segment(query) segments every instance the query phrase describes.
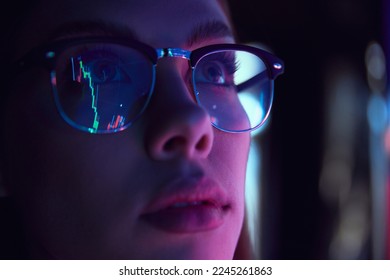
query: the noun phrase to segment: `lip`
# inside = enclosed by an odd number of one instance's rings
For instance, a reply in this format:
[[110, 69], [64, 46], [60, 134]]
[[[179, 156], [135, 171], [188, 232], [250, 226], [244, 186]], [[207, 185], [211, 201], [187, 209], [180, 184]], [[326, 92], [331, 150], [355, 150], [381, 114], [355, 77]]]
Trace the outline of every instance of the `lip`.
[[164, 231], [174, 233], [193, 233], [212, 230], [217, 228], [223, 224], [231, 208], [231, 206], [223, 189], [213, 180], [205, 178], [182, 178], [173, 181], [169, 184], [163, 187], [161, 192], [157, 194], [157, 198], [153, 199], [141, 216], [141, 218], [153, 226]]

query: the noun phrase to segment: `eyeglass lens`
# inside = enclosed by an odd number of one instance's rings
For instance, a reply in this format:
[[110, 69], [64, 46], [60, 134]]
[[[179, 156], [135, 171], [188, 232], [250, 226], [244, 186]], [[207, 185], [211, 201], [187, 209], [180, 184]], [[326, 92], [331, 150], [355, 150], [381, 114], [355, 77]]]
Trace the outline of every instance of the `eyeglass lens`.
[[213, 125], [223, 130], [233, 132], [245, 131], [253, 129], [263, 123], [270, 109], [272, 101], [272, 81], [269, 77], [269, 73], [265, 64], [258, 56], [249, 52], [232, 50], [224, 50], [205, 55], [198, 63], [195, 68], [194, 77], [194, 83], [197, 97], [200, 103], [208, 112], [211, 117]]
[[[155, 77], [155, 68], [150, 59], [138, 50], [120, 45], [107, 43], [97, 44], [92, 42], [67, 48], [57, 59], [52, 81], [57, 106], [64, 119], [73, 126], [79, 129], [93, 133], [103, 133], [119, 131], [127, 127], [139, 117], [147, 105], [153, 89]], [[196, 65], [193, 74], [194, 89], [198, 103], [208, 111], [214, 126], [222, 130], [234, 132], [250, 130], [258, 126], [265, 120], [272, 103], [272, 90], [273, 82], [269, 77], [266, 65], [257, 55], [245, 51], [227, 50], [220, 50], [203, 56]]]
[[146, 106], [154, 79], [153, 74], [153, 66], [149, 59], [137, 50], [114, 44], [98, 44], [94, 43], [73, 47], [62, 53], [57, 61], [56, 72], [56, 98], [57, 104], [62, 114], [70, 124], [80, 129], [94, 133], [116, 131], [120, 130], [137, 118]]

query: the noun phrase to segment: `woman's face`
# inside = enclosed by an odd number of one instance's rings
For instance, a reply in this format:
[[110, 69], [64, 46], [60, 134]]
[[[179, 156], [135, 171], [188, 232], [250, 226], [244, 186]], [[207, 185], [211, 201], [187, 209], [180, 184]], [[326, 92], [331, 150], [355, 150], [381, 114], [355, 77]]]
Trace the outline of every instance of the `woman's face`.
[[[35, 67], [20, 74], [12, 85], [5, 122], [7, 150], [5, 174], [10, 192], [16, 199], [22, 211], [33, 258], [85, 259], [230, 259], [233, 255], [244, 217], [244, 180], [250, 138], [248, 134], [234, 134], [219, 131], [212, 127], [209, 115], [195, 103], [193, 94], [185, 76], [189, 72], [187, 60], [177, 58], [164, 58], [158, 62], [155, 88], [150, 104], [141, 117], [129, 128], [119, 133], [100, 135], [79, 131], [66, 124], [57, 111], [52, 97], [49, 72], [42, 67]], [[147, 0], [89, 0], [83, 1], [61, 0], [57, 1], [44, 1], [22, 31], [17, 57], [52, 37], [68, 38], [98, 35], [100, 30], [89, 30], [91, 23], [78, 28], [81, 22], [103, 22], [113, 35], [120, 30], [155, 48], [178, 47], [191, 50], [208, 44], [233, 42], [233, 38], [210, 22], [217, 22], [230, 26], [217, 1], [203, 0], [194, 1], [172, 0], [161, 1]], [[195, 35], [199, 26], [203, 26], [203, 33]], [[70, 29], [60, 34], [54, 30]]]

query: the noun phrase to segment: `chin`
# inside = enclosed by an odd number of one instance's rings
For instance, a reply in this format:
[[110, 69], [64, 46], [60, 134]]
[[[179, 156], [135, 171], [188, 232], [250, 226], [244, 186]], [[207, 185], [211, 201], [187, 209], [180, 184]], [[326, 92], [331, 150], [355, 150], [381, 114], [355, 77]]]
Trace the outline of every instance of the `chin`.
[[183, 254], [181, 259], [202, 260], [229, 260], [233, 259], [234, 254], [237, 244], [238, 235], [230, 236], [217, 235], [212, 238], [207, 238], [207, 237], [196, 239], [194, 243], [187, 247], [182, 250]]

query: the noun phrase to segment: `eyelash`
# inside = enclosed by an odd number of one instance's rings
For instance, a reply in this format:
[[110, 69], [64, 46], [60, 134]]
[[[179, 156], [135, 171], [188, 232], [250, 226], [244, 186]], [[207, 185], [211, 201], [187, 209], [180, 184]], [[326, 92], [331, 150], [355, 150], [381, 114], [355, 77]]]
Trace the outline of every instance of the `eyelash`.
[[239, 69], [239, 66], [237, 61], [234, 56], [229, 56], [226, 54], [222, 53], [218, 53], [215, 60], [221, 62], [222, 64], [222, 65], [226, 66], [227, 72], [227, 74], [232, 75]]

